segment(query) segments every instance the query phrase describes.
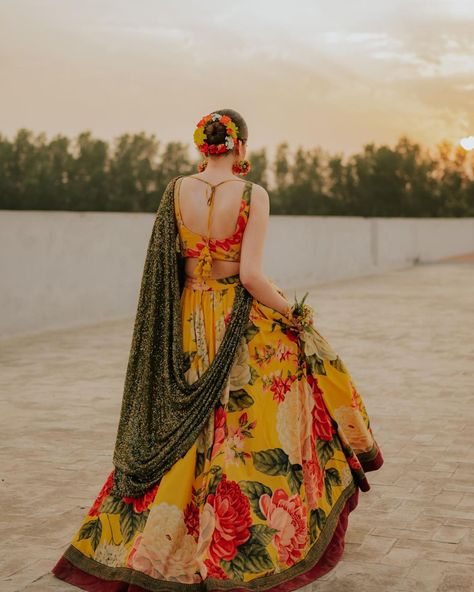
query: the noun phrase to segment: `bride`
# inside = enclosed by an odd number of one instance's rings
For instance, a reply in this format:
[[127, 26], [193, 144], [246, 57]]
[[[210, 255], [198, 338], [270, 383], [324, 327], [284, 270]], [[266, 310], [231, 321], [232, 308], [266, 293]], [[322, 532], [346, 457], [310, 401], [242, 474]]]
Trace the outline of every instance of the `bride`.
[[53, 568], [54, 575], [84, 590], [113, 592], [223, 590], [289, 591], [308, 584], [331, 570], [342, 556], [349, 513], [358, 505], [359, 492], [370, 489], [365, 473], [382, 467], [383, 456], [374, 438], [364, 402], [345, 364], [315, 327], [312, 308], [302, 301], [290, 304], [284, 292], [262, 273], [262, 258], [269, 215], [269, 195], [264, 188], [243, 178], [251, 168], [246, 156], [248, 129], [243, 117], [232, 109], [220, 109], [201, 118], [194, 132], [194, 142], [204, 158], [198, 174], [170, 179], [157, 211], [145, 261], [113, 459], [113, 469], [64, 554]]

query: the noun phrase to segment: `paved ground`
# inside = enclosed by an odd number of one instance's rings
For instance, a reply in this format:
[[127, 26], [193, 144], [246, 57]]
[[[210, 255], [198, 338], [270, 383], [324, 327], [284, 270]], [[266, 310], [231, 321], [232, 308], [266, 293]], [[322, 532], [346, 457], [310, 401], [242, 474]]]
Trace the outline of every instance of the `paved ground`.
[[[317, 325], [344, 360], [363, 395], [378, 440], [387, 460], [378, 473], [369, 473], [372, 491], [361, 493], [359, 507], [351, 514], [344, 559], [329, 575], [303, 590], [323, 592], [465, 592], [474, 590], [474, 257], [470, 256], [369, 277], [340, 281], [313, 289], [311, 301], [317, 312]], [[0, 591], [63, 592], [75, 590], [47, 573], [72, 537], [84, 513], [100, 489], [110, 465], [132, 327], [131, 320], [10, 340], [0, 345], [2, 403], [0, 425], [1, 508], [0, 523]]]

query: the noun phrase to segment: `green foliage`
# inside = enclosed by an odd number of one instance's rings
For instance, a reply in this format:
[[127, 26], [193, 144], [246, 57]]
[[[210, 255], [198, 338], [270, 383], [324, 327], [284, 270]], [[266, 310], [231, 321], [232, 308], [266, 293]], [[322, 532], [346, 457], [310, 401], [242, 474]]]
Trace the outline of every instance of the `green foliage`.
[[318, 438], [316, 441], [316, 449], [319, 462], [321, 467], [324, 468], [327, 462], [333, 457], [334, 453], [334, 448], [333, 441], [328, 441]]
[[271, 476], [282, 475], [287, 475], [291, 466], [287, 455], [282, 448], [275, 448], [252, 452], [252, 456], [255, 468], [259, 471]]
[[303, 482], [303, 477], [302, 466], [298, 464], [290, 465], [289, 470], [287, 476], [289, 486], [292, 494], [299, 493], [301, 486]]
[[253, 510], [258, 517], [263, 520], [267, 520], [265, 516], [260, 509], [259, 502], [261, 496], [265, 494], [269, 495], [271, 497], [273, 492], [272, 492], [271, 488], [260, 482], [256, 481], [245, 480], [241, 480], [239, 483], [240, 488], [247, 497]]
[[[277, 147], [273, 162], [269, 163], [265, 149], [249, 152], [248, 157], [252, 164], [249, 179], [268, 188], [271, 196], [271, 214], [322, 215], [438, 217], [474, 216], [474, 155], [444, 141], [431, 151], [403, 136], [394, 146], [368, 144], [358, 153], [346, 158], [340, 154], [331, 155], [320, 148], [306, 149], [299, 147], [293, 152], [285, 141]], [[162, 145], [152, 133], [123, 134], [110, 143], [96, 138], [87, 130], [72, 140], [60, 134], [49, 140], [44, 136], [21, 128], [12, 140], [0, 134], [0, 209], [156, 212], [165, 186], [174, 175], [196, 173], [197, 161], [189, 159], [189, 145], [173, 141]]]
[[282, 475], [287, 477], [288, 484], [290, 489], [293, 494], [299, 493], [303, 479], [303, 474], [301, 465], [297, 464], [291, 464], [288, 455], [280, 448], [275, 448], [264, 450], [251, 452], [254, 466], [257, 470], [268, 475], [275, 476]]
[[134, 512], [132, 504], [124, 504], [121, 512], [120, 513], [120, 527], [125, 544], [128, 544], [133, 538], [137, 532], [143, 532], [146, 523], [149, 515], [149, 510], [141, 513]]
[[238, 547], [236, 556], [230, 561], [221, 561], [222, 568], [232, 577], [242, 579], [244, 572], [252, 573], [256, 574], [270, 570], [273, 570], [274, 566], [271, 558], [266, 548], [272, 538], [278, 531], [265, 525], [258, 524], [250, 526], [250, 538], [243, 544]]
[[245, 389], [239, 389], [230, 391], [228, 405], [228, 411], [231, 412], [240, 411], [253, 405], [254, 401], [253, 397], [246, 392]]
[[81, 528], [78, 536], [78, 540], [90, 539], [90, 542], [93, 549], [95, 551], [100, 541], [102, 533], [102, 524], [100, 518], [99, 518], [86, 522]]
[[81, 133], [72, 143], [68, 138], [57, 136], [48, 142], [44, 134], [36, 135], [22, 128], [12, 141], [0, 135], [0, 209], [24, 209], [94, 211], [116, 211], [153, 212], [157, 210], [162, 193], [168, 181], [177, 174], [191, 174], [197, 165], [191, 163], [187, 155], [188, 147], [182, 143], [171, 142], [162, 148], [155, 136], [142, 133], [121, 135], [110, 145], [105, 141], [94, 138], [90, 132]]
[[310, 513], [310, 541], [311, 543], [315, 541], [317, 537], [318, 531], [322, 530], [326, 522], [327, 518], [325, 512], [321, 507], [316, 509], [312, 509]]
[[251, 162], [251, 169], [246, 178], [253, 182], [266, 187], [268, 184], [268, 179], [267, 175], [268, 165], [267, 157], [265, 149], [260, 149], [262, 150], [250, 152], [250, 156], [248, 157]]
[[325, 488], [326, 498], [330, 506], [333, 504], [333, 500], [332, 493], [333, 493], [332, 486], [335, 485], [341, 485], [342, 481], [338, 470], [334, 467], [326, 470], [324, 477]]

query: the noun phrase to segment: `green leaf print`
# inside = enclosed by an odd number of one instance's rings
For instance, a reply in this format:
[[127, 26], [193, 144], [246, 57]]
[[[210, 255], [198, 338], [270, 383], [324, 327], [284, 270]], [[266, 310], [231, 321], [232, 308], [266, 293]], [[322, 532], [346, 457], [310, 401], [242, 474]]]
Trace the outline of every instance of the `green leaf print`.
[[255, 452], [251, 452], [255, 468], [261, 472], [271, 476], [282, 475], [287, 475], [290, 467], [288, 455], [280, 448], [275, 448]]
[[318, 357], [317, 354], [314, 354], [310, 356], [305, 356], [307, 363], [308, 371], [313, 374], [326, 375], [326, 371], [325, 369], [323, 360]]
[[234, 560], [228, 561], [222, 560], [220, 564], [226, 574], [232, 578], [243, 580], [244, 571], [244, 565], [238, 561], [236, 562], [234, 557]]
[[255, 382], [259, 377], [259, 372], [252, 366], [250, 366], [250, 379], [248, 383], [248, 384], [253, 385]]
[[259, 544], [265, 547], [269, 544], [275, 534], [279, 531], [264, 524], [255, 524], [250, 527], [251, 535], [250, 540], [255, 543]]
[[247, 325], [244, 335], [247, 342], [247, 343], [251, 341], [255, 335], [259, 333], [259, 329], [256, 325], [251, 322]]
[[259, 573], [267, 570], [271, 570], [274, 566], [271, 557], [265, 547], [253, 542], [249, 542], [243, 545], [242, 554], [245, 558], [245, 567], [247, 572], [254, 573]]
[[326, 514], [322, 508], [318, 508], [316, 509], [312, 509], [310, 513], [310, 539], [311, 543], [316, 539], [318, 530], [322, 529], [326, 521]]
[[214, 466], [210, 468], [211, 476], [209, 480], [208, 491], [210, 493], [215, 493], [216, 488], [219, 482], [222, 478], [223, 469], [219, 466]]
[[229, 399], [227, 409], [228, 412], [233, 412], [242, 410], [251, 406], [254, 404], [254, 400], [244, 389], [240, 389], [235, 391], [230, 391], [229, 395]]
[[343, 373], [348, 374], [348, 369], [340, 357], [339, 356], [334, 360], [330, 360], [329, 363], [336, 369]]
[[124, 504], [122, 499], [110, 496], [105, 499], [100, 508], [101, 513], [116, 514], [120, 514], [123, 508]]
[[332, 442], [333, 446], [335, 450], [343, 451], [343, 446], [340, 438], [337, 432], [338, 425], [337, 422], [333, 421], [335, 432]]
[[234, 577], [242, 578], [243, 574], [248, 573], [258, 574], [266, 570], [271, 570], [274, 566], [270, 556], [266, 548], [257, 542], [250, 539], [238, 548], [237, 554], [231, 562], [223, 561], [221, 564], [225, 571], [229, 572]]
[[253, 434], [249, 431], [244, 429], [240, 432], [244, 435], [249, 438], [254, 438]]
[[[237, 553], [232, 561], [223, 561], [221, 564], [224, 570], [233, 577], [243, 579], [244, 573], [252, 573], [257, 574], [266, 571], [274, 569], [274, 565], [266, 547], [279, 530], [271, 528], [264, 524], [257, 524], [250, 527], [250, 537], [248, 541], [242, 545], [238, 547]], [[255, 500], [265, 493], [271, 494], [271, 489], [264, 485], [258, 482], [246, 481], [240, 481], [239, 485], [247, 496], [249, 491], [251, 499]]]
[[303, 474], [301, 465], [297, 464], [292, 464], [294, 465], [290, 465], [289, 470], [287, 477], [289, 486], [292, 493], [295, 494], [300, 492], [301, 485], [303, 481]]
[[332, 441], [328, 441], [321, 439], [317, 439], [316, 444], [316, 449], [318, 458], [321, 468], [324, 468], [329, 459], [334, 455], [334, 450]]
[[301, 485], [303, 481], [302, 467], [298, 464], [290, 464], [287, 454], [280, 448], [251, 452], [255, 468], [261, 472], [271, 476], [282, 475], [287, 477], [288, 482], [291, 493], [295, 494], [300, 492]]
[[333, 467], [326, 470], [325, 473], [324, 478], [326, 494], [326, 499], [331, 506], [333, 502], [332, 491], [332, 485], [339, 485], [342, 483], [341, 478], [339, 472], [336, 468]]
[[246, 495], [249, 500], [251, 507], [254, 512], [260, 519], [264, 520], [266, 519], [265, 515], [261, 511], [259, 505], [259, 499], [263, 494], [267, 494], [271, 497], [273, 493], [271, 488], [258, 481], [247, 481], [243, 480], [238, 482], [239, 485], [244, 494]]
[[120, 514], [120, 526], [125, 545], [131, 541], [138, 531], [142, 531], [149, 513], [148, 510], [141, 513], [137, 513], [133, 511], [133, 504], [129, 504], [125, 503]]
[[204, 468], [205, 460], [205, 456], [203, 452], [197, 452], [196, 455], [195, 478], [196, 477], [201, 474]]
[[328, 504], [332, 506], [332, 485], [338, 485], [342, 484], [341, 477], [338, 470], [334, 467], [332, 467], [324, 472], [324, 484], [326, 491], [326, 499], [328, 500]]
[[342, 482], [341, 477], [339, 471], [334, 467], [330, 467], [332, 468], [327, 469], [325, 473], [325, 478], [329, 478], [328, 479], [332, 484], [337, 485], [341, 485]]
[[90, 542], [93, 549], [95, 551], [100, 541], [101, 536], [102, 532], [102, 524], [100, 518], [86, 522], [81, 528], [78, 537], [79, 540], [90, 539]]

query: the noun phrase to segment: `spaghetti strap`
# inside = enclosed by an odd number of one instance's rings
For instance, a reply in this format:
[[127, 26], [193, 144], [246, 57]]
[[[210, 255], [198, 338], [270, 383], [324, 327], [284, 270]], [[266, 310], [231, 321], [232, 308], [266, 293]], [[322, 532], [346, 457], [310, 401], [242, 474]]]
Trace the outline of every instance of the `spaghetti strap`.
[[[209, 276], [211, 272], [213, 256], [211, 255], [211, 251], [215, 251], [223, 242], [230, 240], [235, 241], [238, 231], [242, 232], [248, 220], [251, 192], [253, 185], [251, 181], [238, 179], [228, 179], [216, 184], [214, 184], [202, 179], [206, 184], [211, 186], [211, 193], [207, 201], [208, 208], [207, 219], [207, 231], [205, 234], [197, 233], [186, 227], [182, 218], [180, 204], [180, 196], [181, 182], [184, 177], [182, 175], [175, 190], [175, 204], [176, 216], [182, 229], [200, 237], [200, 246], [196, 245], [198, 262], [195, 268], [195, 274], [198, 276]], [[212, 239], [210, 238], [212, 212], [215, 201], [214, 197], [216, 188], [223, 183], [234, 180], [241, 181], [245, 186], [241, 198], [238, 218], [236, 222], [235, 229], [231, 236], [223, 239]], [[212, 243], [213, 240], [217, 240], [217, 243]], [[230, 246], [227, 246], [227, 252]]]
[[[205, 180], [200, 178], [193, 175], [188, 176], [192, 178], [199, 180], [205, 183], [211, 187], [211, 192], [207, 200], [207, 204], [212, 206], [213, 200], [214, 202], [213, 197], [214, 197], [216, 188], [222, 184], [228, 182], [233, 181], [237, 181], [246, 182], [240, 179], [228, 179], [220, 182], [216, 184], [213, 184]], [[210, 212], [209, 215], [208, 224], [210, 224]]]
[[189, 175], [189, 178], [193, 178], [203, 182], [209, 185], [214, 188], [222, 184], [227, 182], [234, 181], [246, 182], [245, 180], [236, 178], [232, 179], [228, 179], [215, 184], [210, 183], [210, 182], [200, 178], [193, 175]]

